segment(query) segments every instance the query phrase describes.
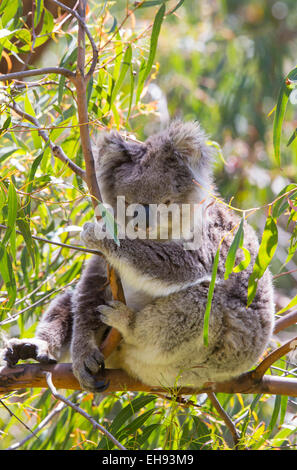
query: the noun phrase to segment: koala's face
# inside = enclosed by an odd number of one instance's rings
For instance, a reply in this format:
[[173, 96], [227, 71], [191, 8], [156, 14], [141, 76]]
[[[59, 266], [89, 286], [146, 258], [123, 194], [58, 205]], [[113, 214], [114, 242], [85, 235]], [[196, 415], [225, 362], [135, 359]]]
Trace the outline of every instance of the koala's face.
[[[171, 210], [167, 216], [169, 232], [165, 239], [171, 237], [174, 224], [181, 226], [182, 222], [193, 214], [193, 204], [202, 202], [201, 191], [194, 181], [199, 173], [199, 162], [201, 175], [205, 175], [205, 169], [201, 163], [206, 149], [202, 139], [204, 137], [199, 127], [193, 124], [174, 123], [165, 131], [150, 137], [143, 143], [124, 140], [117, 132], [102, 135], [98, 145], [98, 155], [96, 159], [96, 172], [103, 201], [113, 207], [117, 220], [119, 220], [119, 206], [119, 196], [127, 208], [126, 213], [125, 223], [140, 214], [145, 217], [145, 230], [158, 228], [157, 233], [157, 238], [163, 238], [160, 234], [160, 226], [165, 223], [165, 219], [160, 218], [159, 213], [154, 212], [156, 205], [164, 208], [176, 206], [189, 205], [189, 212], [174, 216]], [[136, 231], [140, 229], [139, 219], [135, 225]]]

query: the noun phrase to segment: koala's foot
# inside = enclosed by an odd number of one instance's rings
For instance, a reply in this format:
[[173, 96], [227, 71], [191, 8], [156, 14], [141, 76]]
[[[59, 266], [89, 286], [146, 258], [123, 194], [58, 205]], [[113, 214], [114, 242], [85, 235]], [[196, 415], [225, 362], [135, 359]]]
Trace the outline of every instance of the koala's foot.
[[108, 301], [106, 305], [101, 305], [96, 309], [101, 313], [100, 318], [102, 322], [117, 329], [123, 336], [127, 336], [129, 333], [129, 329], [133, 321], [134, 312], [131, 310], [122, 302], [113, 300], [114, 301]]
[[3, 359], [7, 364], [10, 367], [14, 366], [19, 360], [34, 359], [41, 363], [48, 364], [52, 364], [57, 362], [55, 358], [50, 354], [47, 342], [43, 340], [35, 338], [23, 339], [11, 338], [6, 344], [3, 353]]
[[77, 351], [73, 350], [72, 353], [73, 360], [72, 369], [75, 376], [78, 380], [83, 390], [87, 390], [93, 392], [101, 392], [108, 388], [109, 383], [104, 380], [98, 380], [96, 376], [100, 371], [104, 371], [104, 358], [102, 354], [98, 348], [90, 345], [82, 351]]

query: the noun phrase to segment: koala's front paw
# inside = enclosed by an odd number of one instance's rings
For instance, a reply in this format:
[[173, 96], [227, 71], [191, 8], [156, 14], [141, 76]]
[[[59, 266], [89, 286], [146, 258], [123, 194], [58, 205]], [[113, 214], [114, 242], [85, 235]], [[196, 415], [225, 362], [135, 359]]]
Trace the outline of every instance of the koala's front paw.
[[127, 336], [130, 327], [133, 320], [134, 312], [128, 308], [125, 304], [119, 301], [110, 301], [105, 305], [101, 305], [96, 309], [101, 313], [100, 318], [102, 322], [117, 329], [123, 336]]
[[99, 221], [95, 223], [91, 223], [89, 222], [84, 224], [83, 229], [80, 236], [82, 241], [85, 245], [86, 246], [93, 249], [97, 249], [100, 248], [100, 242], [105, 234], [105, 232], [103, 232], [103, 221]]
[[19, 360], [34, 359], [41, 363], [47, 364], [56, 363], [56, 359], [50, 354], [48, 344], [46, 341], [37, 338], [23, 339], [11, 338], [6, 344], [2, 355], [3, 359], [7, 364], [10, 367], [14, 366]]
[[99, 380], [96, 376], [99, 372], [104, 370], [104, 358], [102, 354], [98, 348], [90, 345], [82, 351], [77, 351], [73, 350], [72, 353], [73, 360], [72, 369], [75, 376], [78, 380], [83, 390], [87, 390], [93, 392], [103, 392], [108, 386], [110, 384], [103, 380]]

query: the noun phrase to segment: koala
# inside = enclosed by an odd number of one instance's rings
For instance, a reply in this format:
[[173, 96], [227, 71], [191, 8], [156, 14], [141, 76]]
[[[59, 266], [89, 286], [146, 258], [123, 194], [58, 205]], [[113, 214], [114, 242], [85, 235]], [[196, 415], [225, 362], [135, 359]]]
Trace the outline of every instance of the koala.
[[[247, 308], [247, 287], [259, 247], [256, 234], [250, 225], [244, 223], [244, 247], [250, 252], [251, 262], [245, 269], [224, 278], [226, 258], [240, 219], [225, 205], [219, 202], [213, 181], [212, 162], [213, 158], [206, 137], [198, 122], [173, 121], [168, 128], [150, 137], [143, 143], [124, 139], [118, 132], [106, 132], [100, 136], [95, 154], [96, 175], [103, 201], [113, 208], [116, 220], [120, 218], [117, 202], [117, 196], [124, 196], [127, 207], [142, 204], [145, 216], [149, 215], [151, 205], [190, 206], [189, 230], [175, 238], [173, 233], [184, 217], [169, 217], [168, 233], [164, 238], [159, 229], [157, 217], [154, 221], [156, 237], [150, 237], [151, 223], [149, 217], [145, 218], [146, 224], [139, 237], [137, 223], [132, 234], [123, 236], [118, 242], [112, 237], [97, 236], [104, 231], [104, 223], [86, 223], [80, 236], [86, 246], [100, 251], [104, 256], [91, 256], [74, 291], [66, 291], [51, 304], [38, 325], [35, 339], [12, 339], [7, 343], [4, 356], [9, 365], [13, 365], [20, 359], [31, 357], [46, 363], [60, 360], [64, 350], [70, 347], [73, 371], [83, 388], [94, 392], [103, 390], [106, 384], [96, 379], [96, 374], [105, 364], [99, 347], [110, 328], [115, 327], [122, 335], [121, 343], [106, 361], [107, 367], [124, 369], [128, 374], [152, 387], [167, 387], [184, 386], [197, 389], [207, 382], [218, 382], [228, 380], [251, 368], [257, 361], [265, 349], [273, 331], [274, 317], [273, 285], [269, 269], [259, 281], [254, 301]], [[213, 264], [220, 243], [220, 254], [209, 322], [208, 345], [203, 342], [203, 325]], [[127, 304], [113, 300], [107, 280], [106, 263], [114, 267], [122, 282]], [[243, 250], [237, 250], [236, 265], [243, 259]], [[198, 242], [189, 247], [189, 241], [198, 234]], [[131, 214], [124, 219], [131, 221]]]

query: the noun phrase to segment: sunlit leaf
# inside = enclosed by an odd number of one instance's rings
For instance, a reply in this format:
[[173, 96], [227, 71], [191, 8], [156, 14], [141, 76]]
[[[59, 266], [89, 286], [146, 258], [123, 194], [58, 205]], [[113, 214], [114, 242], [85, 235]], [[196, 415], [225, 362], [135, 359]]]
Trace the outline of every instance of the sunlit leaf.
[[128, 45], [128, 46], [125, 52], [121, 66], [121, 67], [118, 78], [114, 85], [111, 98], [110, 105], [112, 105], [117, 95], [120, 90], [127, 72], [129, 70], [132, 58], [132, 50], [131, 45]]
[[248, 287], [248, 306], [252, 302], [256, 294], [258, 282], [268, 267], [274, 255], [277, 246], [278, 240], [278, 233], [277, 226], [275, 220], [272, 216], [267, 216], [266, 222], [263, 233], [258, 253], [255, 262], [252, 273], [249, 278]]
[[282, 127], [284, 119], [286, 109], [289, 97], [292, 90], [288, 84], [289, 80], [295, 80], [297, 77], [297, 67], [290, 72], [284, 80], [281, 86], [278, 97], [274, 118], [273, 129], [273, 141], [275, 157], [278, 164], [280, 164], [281, 160], [280, 155], [280, 146]]
[[138, 86], [136, 96], [136, 103], [138, 102], [144, 83], [151, 71], [154, 61], [156, 53], [158, 40], [165, 12], [165, 5], [164, 2], [158, 11], [155, 17], [151, 36], [149, 56], [145, 64], [142, 61], [142, 65], [139, 74]]

